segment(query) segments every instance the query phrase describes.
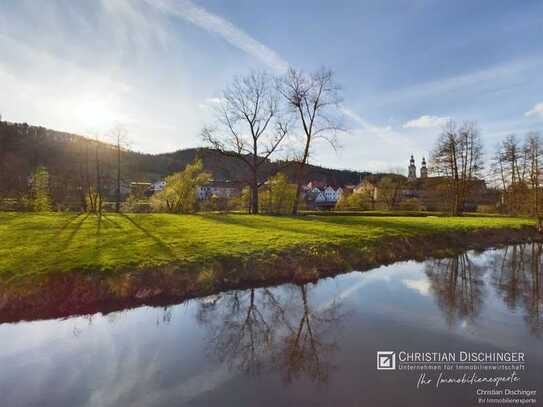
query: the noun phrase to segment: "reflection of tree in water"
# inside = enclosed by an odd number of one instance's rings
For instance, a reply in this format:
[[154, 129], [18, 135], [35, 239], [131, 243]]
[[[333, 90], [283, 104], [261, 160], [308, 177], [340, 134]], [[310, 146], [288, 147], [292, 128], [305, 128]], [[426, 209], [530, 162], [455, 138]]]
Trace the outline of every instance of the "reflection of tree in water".
[[493, 272], [491, 278], [493, 284], [502, 298], [504, 302], [508, 307], [513, 309], [517, 307], [521, 301], [524, 293], [527, 282], [525, 273], [527, 262], [530, 262], [527, 245], [516, 245], [506, 247], [506, 248], [495, 253], [491, 262]]
[[525, 317], [533, 333], [541, 334], [543, 330], [543, 290], [541, 282], [541, 264], [542, 248], [541, 243], [533, 243], [510, 246], [493, 254], [491, 262], [492, 270], [491, 281], [506, 305], [512, 309], [522, 307], [525, 312]]
[[202, 302], [198, 314], [198, 319], [208, 329], [208, 343], [212, 353], [219, 360], [250, 374], [257, 374], [265, 368], [278, 368], [283, 374], [285, 380], [289, 381], [304, 376], [316, 381], [326, 381], [328, 377], [330, 351], [335, 350], [335, 343], [328, 333], [336, 330], [340, 318], [337, 303], [333, 301], [323, 307], [317, 309], [312, 305], [308, 295], [309, 285], [301, 285], [289, 290], [254, 289], [223, 294], [210, 301]]
[[440, 308], [445, 312], [449, 325], [455, 324], [458, 320], [473, 319], [478, 315], [482, 302], [483, 287], [482, 274], [482, 270], [472, 262], [467, 253], [450, 258], [433, 260], [426, 263], [425, 272], [430, 281], [432, 289], [436, 295]]
[[210, 347], [221, 362], [226, 362], [239, 368], [249, 373], [259, 373], [264, 364], [266, 355], [271, 349], [274, 331], [273, 321], [268, 319], [265, 312], [266, 297], [273, 295], [267, 290], [258, 290], [253, 289], [246, 291], [237, 291], [219, 296], [213, 302], [202, 302], [197, 319], [208, 327]]
[[287, 334], [283, 337], [282, 344], [278, 349], [276, 361], [284, 375], [285, 380], [289, 382], [302, 376], [307, 377], [317, 382], [327, 382], [330, 366], [330, 353], [336, 349], [335, 341], [330, 340], [331, 329], [336, 328], [341, 318], [338, 305], [335, 301], [320, 309], [316, 309], [310, 304], [307, 285], [298, 286], [300, 300], [297, 312], [291, 312], [291, 321], [287, 326]]
[[[485, 266], [490, 272], [490, 282], [505, 304], [511, 309], [523, 308], [525, 314], [525, 318], [532, 332], [539, 335], [543, 332], [543, 290], [541, 278], [542, 243], [530, 243], [510, 246], [492, 253]], [[427, 263], [425, 271], [437, 296], [439, 305], [447, 316], [449, 325], [466, 318], [472, 319], [478, 315], [482, 301], [484, 270], [473, 264], [467, 253], [452, 258], [436, 260]]]

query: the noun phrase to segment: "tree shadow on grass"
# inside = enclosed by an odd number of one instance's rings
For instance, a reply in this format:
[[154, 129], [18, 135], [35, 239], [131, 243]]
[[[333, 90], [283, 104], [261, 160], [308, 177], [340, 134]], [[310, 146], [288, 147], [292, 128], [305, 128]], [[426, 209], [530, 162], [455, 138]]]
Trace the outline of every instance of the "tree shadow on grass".
[[[318, 221], [312, 219], [308, 219], [302, 216], [269, 216], [270, 222], [260, 222], [250, 215], [204, 215], [204, 218], [212, 220], [218, 223], [240, 226], [263, 231], [266, 229], [282, 232], [289, 232], [302, 234], [311, 237], [318, 237], [334, 235], [338, 238], [348, 237], [340, 231], [336, 231], [326, 230], [325, 227], [318, 229]], [[273, 222], [274, 219], [284, 219], [308, 222], [306, 226], [317, 226], [317, 228], [297, 227], [293, 224], [289, 225], [283, 225]], [[348, 224], [335, 223], [336, 226], [348, 226]]]
[[[413, 222], [403, 223], [396, 221], [388, 221], [376, 216], [365, 218], [363, 222], [357, 221], [363, 217], [361, 216], [357, 217], [356, 223], [342, 217], [334, 216], [327, 217], [320, 215], [321, 216], [308, 217], [302, 220], [321, 223], [338, 226], [349, 226], [359, 228], [367, 227], [384, 229], [393, 232], [410, 233], [417, 232], [426, 233], [439, 230], [441, 225], [433, 225], [426, 223]], [[338, 218], [343, 218], [339, 220]]]
[[82, 219], [81, 218], [83, 214], [79, 213], [77, 214], [69, 217], [58, 229], [55, 234], [55, 238], [59, 237], [62, 233], [64, 231], [74, 222], [78, 219]]
[[153, 240], [163, 252], [167, 254], [173, 259], [178, 260], [178, 257], [168, 244], [158, 237], [149, 231], [141, 225], [137, 223], [135, 219], [125, 214], [119, 214], [132, 224], [136, 228], [140, 231], [144, 233], [147, 237]]
[[[73, 240], [78, 232], [79, 232], [85, 220], [90, 216], [87, 212], [86, 214], [82, 214], [78, 215], [72, 220], [67, 222], [61, 229], [57, 232], [56, 237], [60, 238], [60, 235], [68, 226], [71, 230], [67, 237], [61, 240], [61, 245], [62, 249], [66, 249]], [[75, 223], [73, 223], [73, 220], [77, 219], [79, 220]]]
[[251, 215], [243, 215], [221, 214], [206, 214], [204, 215], [200, 215], [203, 219], [207, 219], [219, 223], [227, 224], [232, 225], [246, 227], [254, 229], [262, 229], [263, 226], [268, 226], [268, 224], [264, 224], [261, 222], [256, 223], [254, 219], [249, 219], [246, 217], [251, 217]]
[[124, 228], [119, 224], [120, 223], [114, 221], [111, 217], [106, 215], [107, 214], [102, 214], [102, 219], [104, 223], [104, 227], [112, 227], [120, 230]]
[[[211, 214], [203, 217], [220, 223], [246, 227], [259, 230], [268, 229], [284, 232], [292, 232], [306, 235], [309, 237], [335, 237], [339, 239], [346, 239], [367, 238], [366, 234], [362, 233], [364, 229], [378, 231], [385, 235], [394, 236], [406, 236], [416, 234], [430, 234], [441, 230], [440, 226], [424, 223], [412, 222], [404, 223], [397, 221], [389, 221], [375, 217], [369, 217], [360, 223], [359, 218], [355, 222], [344, 217], [332, 216], [285, 216], [269, 217], [270, 222], [260, 221], [251, 215], [225, 215]], [[298, 227], [294, 224], [288, 225], [282, 225], [272, 221], [274, 218], [296, 220], [307, 227]], [[330, 229], [329, 226], [334, 227], [341, 227], [350, 228], [343, 231]], [[358, 237], [357, 231], [361, 232]]]
[[257, 220], [251, 215], [203, 215], [203, 219], [208, 219], [218, 223], [244, 227], [262, 231], [269, 229], [285, 232], [292, 232], [309, 235], [316, 236], [322, 235], [322, 231], [312, 230], [290, 226], [285, 226], [279, 225], [273, 222], [273, 219], [293, 219], [293, 217], [270, 216], [270, 222], [264, 222]]

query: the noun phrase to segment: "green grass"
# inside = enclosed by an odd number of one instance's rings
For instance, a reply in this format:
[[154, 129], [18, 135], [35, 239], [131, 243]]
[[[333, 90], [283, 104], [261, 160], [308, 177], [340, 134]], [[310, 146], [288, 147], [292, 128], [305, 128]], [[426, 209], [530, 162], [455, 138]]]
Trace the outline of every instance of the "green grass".
[[204, 264], [225, 257], [242, 257], [259, 253], [276, 252], [303, 246], [315, 246], [332, 244], [361, 246], [378, 243], [380, 239], [391, 237], [402, 237], [478, 228], [516, 228], [533, 223], [527, 219], [496, 217], [402, 217], [398, 216], [382, 217], [309, 215], [298, 217], [284, 217], [212, 214], [201, 215], [137, 214], [107, 214], [101, 217], [87, 214], [37, 214], [0, 212], [0, 278], [70, 270], [111, 270], [130, 267], [150, 267], [171, 263]]

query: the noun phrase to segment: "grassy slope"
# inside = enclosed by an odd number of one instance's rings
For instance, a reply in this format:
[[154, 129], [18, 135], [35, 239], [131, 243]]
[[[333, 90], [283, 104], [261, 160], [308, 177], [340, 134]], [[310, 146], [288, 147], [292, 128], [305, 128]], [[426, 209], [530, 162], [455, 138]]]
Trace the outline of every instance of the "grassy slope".
[[386, 237], [436, 233], [469, 228], [517, 227], [533, 223], [525, 219], [481, 217], [450, 218], [442, 217], [373, 217], [351, 216], [306, 216], [297, 218], [237, 215], [200, 215], [132, 214], [126, 215], [108, 214], [100, 218], [86, 214], [32, 214], [0, 213], [0, 276], [29, 274], [87, 268], [108, 270], [128, 266], [151, 266], [174, 262], [202, 263], [220, 256], [238, 256], [267, 251], [278, 251], [300, 245], [341, 244], [365, 245]]

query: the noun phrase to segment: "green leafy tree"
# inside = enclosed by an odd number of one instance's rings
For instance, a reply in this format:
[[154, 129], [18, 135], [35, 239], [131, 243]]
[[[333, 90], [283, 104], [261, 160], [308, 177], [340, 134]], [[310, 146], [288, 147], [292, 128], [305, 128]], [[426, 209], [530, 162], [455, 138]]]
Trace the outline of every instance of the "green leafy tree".
[[49, 193], [49, 176], [46, 168], [41, 166], [36, 168], [32, 176], [31, 192], [30, 207], [31, 210], [37, 212], [43, 212], [51, 210], [51, 201]]
[[296, 184], [290, 184], [288, 179], [283, 173], [278, 173], [277, 175], [270, 177], [266, 185], [266, 188], [261, 191], [259, 200], [260, 200], [262, 210], [269, 213], [280, 214], [291, 213], [296, 197]]
[[245, 186], [241, 191], [241, 192], [240, 196], [233, 199], [233, 203], [232, 205], [233, 207], [237, 207], [239, 210], [246, 211], [251, 214], [251, 204], [252, 192], [250, 188], [250, 187]]
[[336, 205], [336, 209], [341, 210], [368, 210], [372, 209], [373, 203], [371, 198], [372, 197], [365, 193], [344, 193], [338, 201]]
[[187, 165], [184, 170], [176, 173], [166, 178], [166, 184], [163, 190], [153, 195], [151, 199], [152, 204], [155, 210], [167, 211], [171, 213], [188, 213], [195, 212], [198, 208], [197, 186], [198, 187], [208, 182], [210, 178], [210, 174], [204, 171], [202, 159], [197, 159], [192, 163]]

